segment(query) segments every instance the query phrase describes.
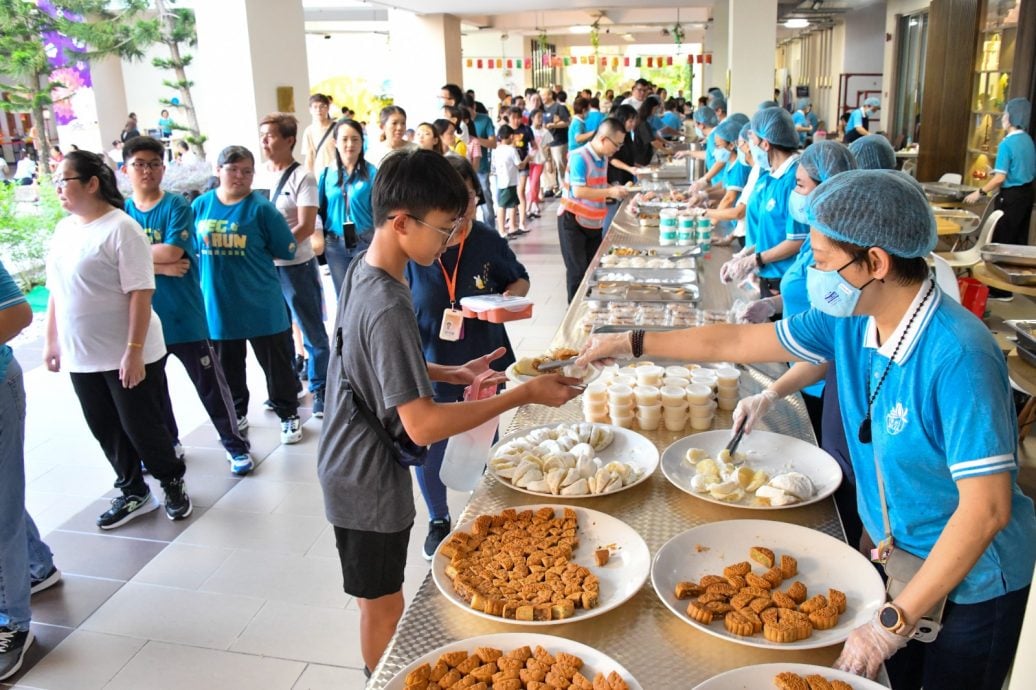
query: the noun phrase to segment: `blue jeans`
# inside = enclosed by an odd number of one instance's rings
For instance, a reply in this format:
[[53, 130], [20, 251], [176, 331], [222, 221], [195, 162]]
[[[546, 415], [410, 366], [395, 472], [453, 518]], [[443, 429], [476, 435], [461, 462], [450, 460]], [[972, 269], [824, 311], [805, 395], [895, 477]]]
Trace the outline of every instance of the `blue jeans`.
[[293, 317], [302, 332], [304, 345], [308, 355], [308, 367], [309, 391], [315, 394], [322, 394], [325, 384], [330, 354], [330, 347], [323, 321], [323, 298], [319, 275], [318, 261], [314, 258], [302, 264], [277, 267], [283, 297], [287, 303]]
[[431, 445], [426, 456], [424, 465], [415, 468], [416, 477], [423, 497], [429, 512], [430, 520], [450, 518], [447, 500], [447, 489], [439, 475], [448, 439], [444, 439]]
[[356, 247], [350, 248], [346, 247], [345, 240], [341, 235], [325, 232], [325, 245], [324, 256], [330, 270], [336, 296], [340, 299], [342, 286], [346, 272], [353, 258], [361, 252], [369, 248], [373, 233], [366, 235], [358, 235]]
[[12, 360], [0, 385], [0, 625], [27, 631], [30, 623], [30, 575], [43, 578], [53, 566], [51, 551], [40, 539], [38, 529], [25, 509], [24, 432], [26, 405], [22, 373], [17, 361]]
[[494, 198], [492, 180], [492, 176], [490, 172], [486, 173], [478, 172], [477, 176], [482, 189], [485, 201], [481, 206], [483, 222], [491, 227], [495, 227], [496, 223], [496, 218], [494, 208]]

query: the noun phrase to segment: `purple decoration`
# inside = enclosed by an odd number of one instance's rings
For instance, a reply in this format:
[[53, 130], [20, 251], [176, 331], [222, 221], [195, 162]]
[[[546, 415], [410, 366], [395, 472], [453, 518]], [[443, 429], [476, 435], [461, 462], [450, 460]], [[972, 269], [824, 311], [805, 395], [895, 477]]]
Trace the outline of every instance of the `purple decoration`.
[[[54, 117], [57, 125], [67, 125], [77, 118], [72, 105], [71, 96], [79, 89], [92, 87], [92, 80], [88, 63], [77, 56], [85, 51], [85, 47], [76, 41], [56, 31], [45, 31], [42, 36], [49, 64], [54, 68], [51, 79], [64, 84], [52, 92]], [[84, 21], [82, 17], [62, 9], [49, 0], [36, 0], [39, 9], [51, 16], [78, 22]]]

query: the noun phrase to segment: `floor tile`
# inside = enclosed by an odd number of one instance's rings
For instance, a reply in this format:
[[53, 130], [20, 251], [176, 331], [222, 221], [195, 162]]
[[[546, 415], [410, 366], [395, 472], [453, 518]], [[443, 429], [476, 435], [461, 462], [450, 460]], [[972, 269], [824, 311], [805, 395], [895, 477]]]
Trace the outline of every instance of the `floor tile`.
[[341, 570], [336, 561], [308, 559], [300, 555], [291, 556], [252, 551], [237, 550], [230, 554], [220, 566], [200, 587], [201, 591], [231, 594], [330, 608], [345, 608], [350, 598], [343, 592]]
[[257, 477], [250, 477], [240, 482], [220, 499], [214, 507], [217, 509], [251, 513], [271, 513], [290, 494], [293, 484], [282, 482], [265, 481]]
[[305, 669], [304, 664], [277, 658], [268, 658], [151, 641], [141, 650], [103, 690], [141, 690], [141, 678], [147, 678], [146, 690], [257, 690], [290, 690]]
[[[125, 581], [129, 580], [149, 561], [166, 546], [161, 542], [117, 536], [113, 534], [94, 534], [57, 530], [47, 536], [46, 541], [55, 555], [55, 561], [63, 572]], [[137, 519], [144, 519], [151, 516], [143, 516]]]
[[300, 454], [295, 452], [292, 446], [281, 446], [266, 457], [261, 466], [250, 476], [267, 481], [306, 482], [317, 483], [317, 461], [315, 453], [311, 454]]
[[32, 511], [31, 514], [38, 529], [45, 539], [49, 533], [56, 529], [81, 511], [88, 505], [94, 503], [97, 499], [96, 495], [91, 497], [83, 496], [60, 495], [48, 508], [40, 511]]
[[269, 601], [232, 646], [230, 650], [242, 652], [340, 666], [363, 667], [359, 644], [359, 612], [355, 610], [336, 610], [304, 606], [283, 602]]
[[339, 560], [334, 534], [334, 528], [328, 523], [311, 548], [306, 552], [305, 557], [312, 559], [328, 559]]
[[118, 635], [112, 635], [78, 630], [71, 633], [50, 653], [20, 679], [22, 684], [53, 690], [101, 690], [133, 657], [145, 645], [146, 640]]
[[232, 548], [240, 548], [279, 553], [305, 554], [315, 542], [328, 523], [322, 518], [288, 515], [274, 515], [247, 513], [213, 508], [200, 517], [177, 539], [177, 543]]
[[194, 504], [191, 515], [185, 520], [173, 521], [168, 519], [163, 507], [141, 516], [126, 524], [109, 532], [102, 532], [96, 525], [97, 516], [110, 507], [110, 499], [100, 499], [92, 503], [60, 526], [61, 531], [81, 532], [95, 535], [116, 536], [122, 538], [131, 538], [164, 542], [171, 542], [188, 527], [191, 521], [196, 519], [204, 513], [206, 508], [198, 503]]
[[[40, 663], [65, 639], [74, 632], [74, 628], [42, 624], [32, 622], [31, 628], [35, 637], [35, 641], [26, 654], [23, 660], [22, 666], [18, 673], [3, 682], [6, 683], [22, 685], [24, 677], [30, 674], [35, 666]], [[51, 690], [48, 688], [41, 688], [41, 690]]]
[[233, 551], [229, 549], [198, 546], [174, 543], [169, 545], [137, 573], [132, 580], [134, 582], [186, 589], [198, 589], [223, 564]]
[[[122, 586], [123, 581], [82, 576], [63, 571], [61, 583], [31, 597], [31, 604], [33, 621], [56, 626], [77, 627], [101, 606]], [[64, 567], [61, 560], [56, 560], [59, 566]]]
[[41, 491], [62, 494], [84, 496], [95, 498], [111, 488], [115, 480], [115, 475], [110, 465], [105, 461], [101, 461], [93, 465], [58, 464], [40, 476], [31, 480], [31, 488], [35, 491]]
[[324, 518], [325, 515], [323, 493], [319, 485], [314, 483], [291, 485], [291, 489], [274, 510], [275, 514], [298, 515]]
[[262, 600], [257, 599], [155, 586], [132, 582], [125, 585], [82, 625], [80, 629], [218, 649], [227, 649], [245, 628], [262, 606]]
[[292, 690], [342, 690], [354, 688], [358, 689], [363, 687], [366, 681], [362, 670], [327, 666], [315, 664], [309, 664], [299, 679], [292, 688]]

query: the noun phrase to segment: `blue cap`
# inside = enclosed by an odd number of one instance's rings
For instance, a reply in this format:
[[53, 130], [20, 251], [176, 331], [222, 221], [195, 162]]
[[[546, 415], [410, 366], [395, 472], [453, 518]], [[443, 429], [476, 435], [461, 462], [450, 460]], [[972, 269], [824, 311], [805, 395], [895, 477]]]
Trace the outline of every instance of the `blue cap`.
[[1010, 100], [1006, 103], [1005, 108], [1009, 123], [1013, 126], [1023, 130], [1028, 128], [1030, 122], [1031, 112], [1031, 104], [1027, 99], [1019, 97]]
[[864, 100], [863, 105], [868, 106], [875, 107], [880, 109], [880, 100], [876, 97], [869, 97]]
[[849, 149], [855, 157], [859, 169], [870, 169], [875, 170], [879, 169], [892, 170], [896, 169], [896, 160], [895, 153], [890, 143], [882, 134], [869, 134], [856, 140], [849, 145]]
[[857, 163], [849, 148], [842, 143], [831, 140], [818, 140], [805, 149], [798, 160], [799, 164], [812, 179], [819, 183], [823, 183], [835, 174], [857, 169]]
[[803, 110], [811, 105], [811, 100], [808, 98], [800, 98], [797, 102], [797, 110]]
[[863, 247], [880, 247], [891, 254], [905, 258], [926, 257], [935, 247], [937, 238], [935, 218], [930, 205], [919, 183], [907, 174], [898, 171], [878, 170], [850, 170], [833, 176], [815, 189], [809, 197], [806, 216], [810, 226], [830, 238]]
[[693, 120], [698, 123], [706, 126], [715, 127], [718, 123], [718, 119], [714, 111], [709, 106], [701, 106], [693, 112]]
[[737, 122], [733, 121], [729, 118], [720, 123], [717, 127], [714, 134], [715, 138], [720, 139], [728, 143], [736, 143], [741, 126]]
[[754, 114], [751, 120], [752, 131], [761, 139], [765, 140], [775, 145], [790, 149], [798, 149], [800, 141], [791, 115], [782, 108], [772, 107], [760, 110]]

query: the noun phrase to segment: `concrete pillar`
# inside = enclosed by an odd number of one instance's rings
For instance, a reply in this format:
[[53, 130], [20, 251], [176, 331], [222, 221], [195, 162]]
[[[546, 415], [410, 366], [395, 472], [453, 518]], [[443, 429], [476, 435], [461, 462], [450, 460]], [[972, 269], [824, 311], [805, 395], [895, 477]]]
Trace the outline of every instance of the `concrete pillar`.
[[407, 111], [409, 127], [441, 116], [437, 101], [441, 86], [446, 83], [462, 84], [462, 67], [460, 21], [457, 16], [446, 14], [433, 14], [419, 15], [403, 10], [389, 10], [389, 37], [391, 94], [395, 102]]
[[758, 0], [751, 3], [728, 1], [728, 39], [727, 50], [731, 81], [728, 105], [730, 112], [743, 112], [749, 115], [755, 112], [760, 102], [773, 98], [776, 47], [777, 0]]
[[195, 5], [198, 45], [187, 75], [195, 80], [195, 99], [202, 131], [209, 138], [205, 145], [208, 158], [213, 163], [223, 147], [233, 144], [248, 146], [259, 162], [258, 122], [266, 114], [277, 111], [293, 112], [300, 120], [300, 132], [309, 123], [308, 106], [309, 87], [302, 0], [220, 0], [220, 2], [200, 2]]
[[729, 5], [723, 1], [713, 3], [712, 13], [713, 21], [709, 29], [705, 32], [704, 51], [712, 53], [712, 63], [704, 65], [703, 78], [703, 83], [696, 86], [694, 98], [707, 94], [707, 90], [715, 85], [727, 93], [727, 77], [729, 66], [729, 35], [730, 31], [729, 12]]

